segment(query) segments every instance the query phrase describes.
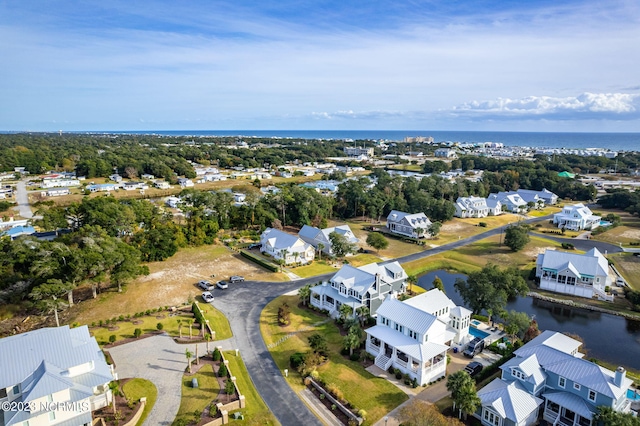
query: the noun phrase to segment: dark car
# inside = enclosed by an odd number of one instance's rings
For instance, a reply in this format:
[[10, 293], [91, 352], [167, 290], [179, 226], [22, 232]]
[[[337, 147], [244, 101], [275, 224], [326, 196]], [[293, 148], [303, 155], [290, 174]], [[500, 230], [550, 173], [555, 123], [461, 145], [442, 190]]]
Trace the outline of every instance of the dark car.
[[482, 352], [484, 348], [484, 339], [482, 339], [478, 337], [476, 337], [470, 342], [468, 344], [466, 348], [463, 353], [463, 355], [467, 357], [472, 358], [476, 355]]
[[475, 361], [470, 363], [463, 369], [472, 377], [473, 377], [480, 373], [480, 372], [483, 368], [483, 365], [480, 363]]

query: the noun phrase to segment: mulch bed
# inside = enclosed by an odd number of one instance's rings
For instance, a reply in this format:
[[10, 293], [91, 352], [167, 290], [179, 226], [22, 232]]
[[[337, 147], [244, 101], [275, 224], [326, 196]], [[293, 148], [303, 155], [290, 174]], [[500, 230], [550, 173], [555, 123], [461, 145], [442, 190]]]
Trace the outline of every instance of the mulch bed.
[[308, 388], [318, 399], [340, 422], [346, 426], [348, 426], [349, 422], [349, 417], [338, 408], [332, 411], [332, 402], [327, 398], [320, 398], [321, 392], [316, 389], [313, 385], [309, 385]]
[[[130, 420], [136, 413], [139, 406], [139, 401], [134, 402], [130, 407], [125, 396], [119, 395], [115, 397], [116, 405], [119, 418], [117, 421], [115, 417], [112, 406], [107, 406], [93, 412], [94, 419], [100, 417], [104, 419], [106, 424], [110, 426], [115, 426], [124, 424]], [[124, 384], [131, 379], [121, 379], [119, 382], [121, 390]]]

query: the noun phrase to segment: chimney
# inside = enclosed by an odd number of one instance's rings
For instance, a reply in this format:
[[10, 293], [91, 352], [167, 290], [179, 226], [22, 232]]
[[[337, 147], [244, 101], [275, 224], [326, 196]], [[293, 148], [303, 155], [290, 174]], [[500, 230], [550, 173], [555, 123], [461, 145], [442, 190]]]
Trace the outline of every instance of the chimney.
[[626, 370], [621, 366], [620, 366], [616, 369], [614, 379], [614, 384], [619, 387], [622, 387], [624, 380], [626, 377]]

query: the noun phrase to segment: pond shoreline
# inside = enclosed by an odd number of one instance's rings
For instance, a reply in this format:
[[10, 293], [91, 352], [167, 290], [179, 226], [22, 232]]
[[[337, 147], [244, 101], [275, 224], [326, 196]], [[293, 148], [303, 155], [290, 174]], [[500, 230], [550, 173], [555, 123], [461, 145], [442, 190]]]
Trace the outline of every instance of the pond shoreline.
[[527, 293], [528, 298], [529, 297], [546, 301], [567, 306], [589, 310], [608, 314], [623, 317], [626, 319], [637, 321], [640, 321], [640, 315], [635, 315], [599, 307], [587, 304], [581, 303], [577, 303], [571, 300], [559, 299], [537, 293], [538, 292], [531, 292]]

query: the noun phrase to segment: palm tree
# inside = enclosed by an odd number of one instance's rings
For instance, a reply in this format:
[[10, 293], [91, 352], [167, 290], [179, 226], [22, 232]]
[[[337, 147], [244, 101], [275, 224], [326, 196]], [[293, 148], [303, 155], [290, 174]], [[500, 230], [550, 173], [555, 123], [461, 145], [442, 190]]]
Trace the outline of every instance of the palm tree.
[[409, 277], [408, 275], [407, 281], [409, 284], [409, 292], [413, 294], [413, 290], [412, 289], [414, 284], [417, 284], [417, 277], [414, 275], [410, 275]]
[[208, 355], [209, 352], [209, 343], [211, 339], [211, 334], [207, 333], [205, 335], [206, 345], [206, 349]]
[[188, 321], [190, 337], [191, 340], [192, 338], [192, 328], [194, 321], [194, 319], [190, 319], [186, 320]]
[[304, 307], [305, 306], [306, 306], [310, 296], [310, 285], [305, 285], [298, 290], [298, 295]]
[[357, 348], [360, 344], [360, 339], [357, 334], [350, 331], [344, 338], [343, 344], [346, 349], [349, 349], [350, 353], [350, 357], [352, 355], [355, 348]]
[[450, 375], [447, 380], [447, 390], [451, 391], [451, 395], [453, 402], [453, 408], [455, 411], [456, 405], [458, 406], [459, 418], [461, 417], [462, 413], [469, 414], [474, 412], [480, 402], [476, 391], [475, 382], [465, 370], [461, 370]]
[[287, 249], [283, 249], [281, 252], [284, 261], [285, 267], [287, 264], [287, 256], [289, 253]]
[[318, 256], [320, 261], [321, 259], [322, 252], [325, 247], [326, 246], [322, 243], [318, 243], [317, 247], [318, 251]]
[[185, 352], [185, 355], [187, 359], [188, 363], [188, 369], [190, 374], [192, 373], [191, 362], [191, 358], [193, 355], [193, 353], [187, 348]]
[[294, 260], [294, 264], [297, 264], [299, 259], [299, 254], [300, 253], [296, 252], [291, 253], [293, 254]]
[[182, 320], [180, 319], [178, 319], [177, 322], [179, 330], [179, 338], [182, 339]]
[[115, 380], [110, 382], [108, 386], [112, 393], [112, 404], [114, 416], [117, 412], [116, 401], [116, 396], [120, 396], [119, 383]]
[[343, 320], [344, 321], [348, 318], [353, 315], [353, 308], [350, 306], [346, 304], [342, 304], [339, 309], [340, 316]]
[[358, 316], [361, 326], [364, 326], [366, 318], [368, 318], [370, 314], [370, 310], [367, 306], [363, 305], [356, 309], [356, 313]]

